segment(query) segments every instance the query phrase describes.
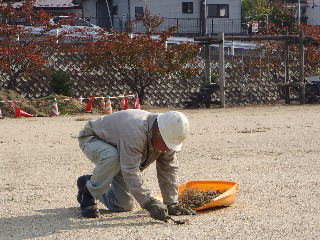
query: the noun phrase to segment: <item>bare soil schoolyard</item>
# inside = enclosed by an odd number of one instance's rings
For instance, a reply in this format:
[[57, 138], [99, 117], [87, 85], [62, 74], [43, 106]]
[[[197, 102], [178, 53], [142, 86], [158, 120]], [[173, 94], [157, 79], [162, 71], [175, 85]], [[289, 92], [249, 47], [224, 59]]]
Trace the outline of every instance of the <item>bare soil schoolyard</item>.
[[[320, 105], [305, 105], [303, 106], [273, 106], [229, 108], [225, 109], [181, 110], [189, 117], [191, 125], [191, 133], [178, 157], [180, 162], [179, 182], [193, 180], [230, 180], [239, 182], [240, 186], [236, 203], [229, 207], [204, 212], [194, 216], [175, 218], [190, 220], [184, 225], [158, 222], [151, 219], [146, 212], [137, 206], [134, 211], [125, 213], [112, 213], [104, 210], [101, 217], [97, 219], [85, 219], [81, 217], [76, 200], [76, 180], [79, 175], [89, 173], [93, 166], [85, 157], [79, 149], [76, 136], [87, 120], [99, 117], [99, 115], [83, 115], [46, 118], [7, 118], [0, 121], [0, 239], [95, 239], [194, 239], [320, 239]], [[155, 194], [159, 193], [155, 171], [155, 167], [151, 166], [143, 174], [145, 183]]]

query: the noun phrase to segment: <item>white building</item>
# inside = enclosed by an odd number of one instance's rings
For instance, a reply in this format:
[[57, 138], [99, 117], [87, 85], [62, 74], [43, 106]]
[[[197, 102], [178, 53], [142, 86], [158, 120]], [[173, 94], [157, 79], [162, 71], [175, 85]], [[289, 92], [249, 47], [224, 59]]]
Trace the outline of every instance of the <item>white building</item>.
[[[201, 33], [204, 28], [204, 0], [106, 0], [74, 0], [74, 2], [81, 2], [83, 10], [83, 17], [89, 17], [94, 24], [108, 28], [112, 27], [116, 30], [121, 31], [125, 31], [128, 21], [138, 19], [144, 15], [146, 7], [150, 9], [153, 15], [157, 15], [164, 18], [164, 22], [159, 30], [167, 30], [169, 26], [179, 25], [178, 33], [187, 34], [194, 34]], [[216, 33], [220, 32], [231, 33], [241, 33], [241, 0], [207, 0], [207, 29], [208, 33]], [[133, 30], [143, 32], [144, 30], [141, 23], [138, 22]]]
[[320, 25], [320, 0], [307, 0], [306, 7], [306, 16], [308, 17], [307, 22], [308, 24], [315, 25]]

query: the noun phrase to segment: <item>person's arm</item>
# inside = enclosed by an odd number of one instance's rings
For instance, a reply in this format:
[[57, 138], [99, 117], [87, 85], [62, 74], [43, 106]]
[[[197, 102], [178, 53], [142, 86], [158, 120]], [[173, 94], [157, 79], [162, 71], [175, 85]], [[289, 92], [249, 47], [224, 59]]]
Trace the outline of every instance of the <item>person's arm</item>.
[[122, 174], [124, 180], [133, 196], [138, 202], [142, 208], [146, 209], [150, 214], [150, 216], [154, 219], [167, 222], [168, 217], [167, 212], [167, 208], [158, 200], [152, 197], [150, 190], [143, 186], [143, 182], [139, 168], [141, 162], [142, 154], [139, 147], [134, 145], [129, 145], [126, 141], [122, 141], [119, 146], [120, 154], [120, 162]]
[[173, 204], [178, 202], [178, 185], [177, 180], [178, 164], [176, 156], [176, 153], [173, 151], [169, 151], [171, 152], [161, 154], [161, 155], [157, 161], [156, 160], [157, 176], [158, 180], [163, 199], [163, 203], [167, 205]]
[[[142, 156], [142, 151], [141, 153], [142, 146], [138, 145], [139, 141], [135, 141], [126, 139], [127, 140], [121, 140], [119, 146], [120, 161], [121, 171], [125, 182], [133, 196], [137, 201], [143, 209], [145, 203], [150, 200], [151, 196], [151, 191], [143, 186], [143, 182], [139, 168], [141, 162]], [[132, 143], [134, 144], [129, 144], [129, 142]]]
[[178, 185], [177, 180], [178, 164], [175, 152], [171, 151], [170, 152], [162, 154], [157, 161], [157, 175], [163, 199], [163, 203], [167, 205], [169, 215], [193, 215], [197, 213], [190, 208], [180, 206], [178, 200]]

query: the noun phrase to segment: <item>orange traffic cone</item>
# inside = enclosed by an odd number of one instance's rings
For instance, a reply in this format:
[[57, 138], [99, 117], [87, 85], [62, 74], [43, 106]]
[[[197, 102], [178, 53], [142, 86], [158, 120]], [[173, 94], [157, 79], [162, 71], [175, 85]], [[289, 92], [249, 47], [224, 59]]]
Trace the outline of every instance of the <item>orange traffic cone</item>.
[[59, 110], [58, 109], [58, 104], [56, 99], [55, 97], [52, 107], [52, 116], [59, 116], [60, 114]]
[[141, 106], [139, 100], [138, 95], [136, 95], [134, 105], [134, 109], [141, 109]]
[[124, 97], [121, 99], [120, 108], [121, 110], [125, 110], [129, 109], [129, 102], [128, 97]]
[[88, 113], [92, 113], [92, 110], [94, 97], [91, 97], [87, 105], [86, 104], [85, 112]]
[[124, 108], [126, 110], [130, 108], [129, 104], [129, 100], [128, 97], [125, 97], [125, 101]]
[[17, 106], [15, 106], [15, 111], [16, 117], [22, 117], [20, 116], [27, 117], [33, 117], [33, 115], [26, 112], [22, 110]]
[[120, 110], [124, 110], [125, 100], [125, 99], [123, 96], [120, 103]]
[[99, 107], [100, 111], [102, 111], [104, 114], [106, 110], [106, 104], [104, 100], [104, 99], [103, 97], [99, 103]]
[[33, 117], [33, 115], [26, 112], [22, 111], [20, 107], [17, 106], [15, 101], [13, 101], [11, 105], [11, 106], [14, 110], [15, 112], [15, 116], [18, 117], [24, 116], [25, 117]]
[[105, 99], [107, 99], [105, 103], [105, 113], [109, 115], [110, 113], [111, 115], [113, 111], [110, 98], [109, 96]]
[[1, 107], [0, 109], [0, 119], [3, 119], [4, 118], [2, 114]]

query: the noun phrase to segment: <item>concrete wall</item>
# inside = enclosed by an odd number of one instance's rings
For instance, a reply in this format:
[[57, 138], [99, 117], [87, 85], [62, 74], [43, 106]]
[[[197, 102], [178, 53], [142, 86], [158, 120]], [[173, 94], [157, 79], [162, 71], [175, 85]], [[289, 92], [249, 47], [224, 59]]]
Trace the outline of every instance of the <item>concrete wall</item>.
[[307, 3], [306, 14], [308, 18], [307, 23], [313, 25], [320, 25], [320, 16], [319, 18], [320, 10], [320, 3], [319, 1], [307, 0]]

